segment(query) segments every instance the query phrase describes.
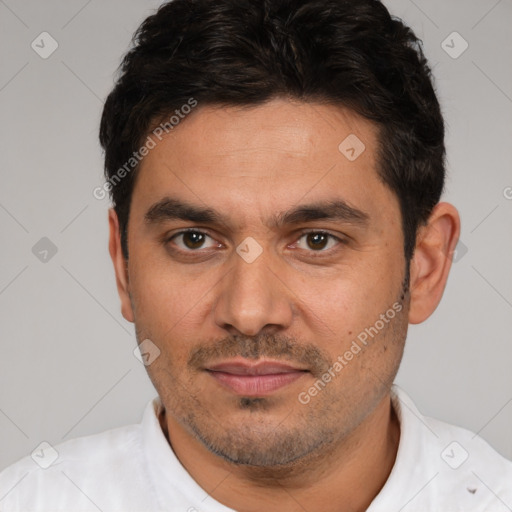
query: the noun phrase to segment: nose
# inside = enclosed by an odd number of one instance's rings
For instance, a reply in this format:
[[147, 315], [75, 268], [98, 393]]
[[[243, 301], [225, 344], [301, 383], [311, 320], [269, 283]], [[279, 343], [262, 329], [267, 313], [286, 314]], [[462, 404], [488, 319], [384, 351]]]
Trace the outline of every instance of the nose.
[[277, 262], [272, 263], [272, 256], [268, 250], [264, 250], [262, 254], [255, 260], [249, 263], [236, 253], [232, 254], [233, 264], [232, 270], [226, 276], [218, 290], [219, 294], [214, 305], [214, 315], [216, 324], [233, 335], [255, 336], [263, 331], [267, 334], [285, 329], [290, 326], [293, 318], [293, 294], [283, 279], [277, 275]]

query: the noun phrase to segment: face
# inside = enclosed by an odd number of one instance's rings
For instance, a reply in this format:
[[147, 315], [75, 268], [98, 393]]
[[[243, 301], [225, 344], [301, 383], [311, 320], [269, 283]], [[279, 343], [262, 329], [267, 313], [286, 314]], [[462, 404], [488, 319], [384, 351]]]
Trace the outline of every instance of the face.
[[404, 292], [405, 265], [399, 203], [393, 192], [382, 183], [377, 172], [377, 129], [372, 123], [340, 107], [278, 99], [252, 108], [200, 106], [157, 144], [142, 161], [133, 192], [128, 231], [129, 256], [125, 290], [121, 292], [124, 316], [135, 323], [138, 341], [149, 339], [161, 352], [147, 369], [170, 418], [212, 452], [236, 463], [265, 466], [291, 463], [346, 439], [375, 409], [389, 391], [401, 359], [407, 328], [408, 294]]

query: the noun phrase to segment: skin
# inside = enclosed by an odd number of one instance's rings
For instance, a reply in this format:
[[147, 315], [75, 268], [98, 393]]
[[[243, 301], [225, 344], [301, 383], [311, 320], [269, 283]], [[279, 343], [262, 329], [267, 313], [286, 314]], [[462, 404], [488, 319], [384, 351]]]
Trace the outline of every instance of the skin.
[[[410, 273], [410, 289], [404, 292], [405, 262], [398, 198], [377, 176], [377, 128], [373, 123], [341, 107], [277, 99], [252, 108], [200, 106], [160, 142], [143, 160], [134, 187], [128, 229], [128, 262], [122, 257], [118, 221], [114, 210], [109, 210], [110, 246], [124, 318], [135, 323], [138, 341], [149, 339], [160, 349], [160, 355], [147, 369], [166, 409], [160, 423], [182, 465], [213, 498], [238, 511], [365, 511], [386, 481], [394, 463], [399, 440], [399, 425], [391, 405], [390, 388], [400, 364], [409, 323], [421, 323], [436, 309], [444, 290], [460, 228], [458, 213], [449, 203], [437, 204], [426, 226], [420, 228]], [[237, 356], [249, 360], [282, 360], [306, 370], [298, 380], [256, 400], [248, 400], [221, 385], [204, 367]], [[322, 219], [269, 228], [269, 218], [299, 205], [338, 198], [367, 215], [364, 222]], [[217, 210], [225, 217], [223, 223], [209, 224], [172, 219], [149, 223], [143, 218], [150, 207], [167, 196]], [[358, 335], [378, 321], [394, 304], [402, 309], [305, 405], [298, 400], [351, 346]], [[365, 151], [350, 162], [337, 147], [351, 133], [365, 143]], [[263, 252], [249, 264], [235, 250], [248, 236], [256, 240]], [[345, 242], [327, 238], [322, 246], [311, 242], [315, 235], [302, 235], [302, 230], [325, 231]], [[198, 245], [186, 235], [171, 238], [185, 228], [194, 228], [208, 235]]]

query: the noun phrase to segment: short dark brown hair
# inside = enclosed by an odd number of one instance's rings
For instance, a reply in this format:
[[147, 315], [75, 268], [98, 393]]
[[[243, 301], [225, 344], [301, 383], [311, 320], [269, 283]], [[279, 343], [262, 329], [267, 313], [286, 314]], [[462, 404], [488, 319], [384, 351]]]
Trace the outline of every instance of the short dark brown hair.
[[170, 115], [193, 98], [200, 105], [258, 105], [276, 97], [287, 97], [309, 102], [321, 102], [348, 107], [379, 126], [379, 176], [397, 195], [401, 208], [405, 255], [408, 262], [413, 255], [418, 227], [425, 222], [443, 192], [445, 171], [444, 123], [434, 89], [430, 70], [417, 37], [401, 20], [392, 16], [379, 0], [173, 0], [164, 4], [141, 24], [133, 39], [133, 46], [123, 58], [115, 86], [105, 103], [100, 126], [100, 141], [105, 153], [105, 173], [112, 201], [119, 219], [124, 257], [128, 258], [127, 229], [131, 199], [137, 167], [113, 183], [113, 178], [138, 149], [156, 122]]

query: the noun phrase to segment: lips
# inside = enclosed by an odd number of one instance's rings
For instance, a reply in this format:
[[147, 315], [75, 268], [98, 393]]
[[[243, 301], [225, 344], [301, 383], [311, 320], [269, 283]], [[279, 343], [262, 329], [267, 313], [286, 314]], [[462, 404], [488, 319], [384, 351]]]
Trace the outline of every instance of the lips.
[[265, 396], [301, 378], [308, 370], [295, 367], [288, 364], [276, 361], [261, 361], [251, 364], [244, 361], [230, 361], [210, 366], [206, 369], [211, 376], [222, 386], [239, 395], [250, 397]]
[[208, 367], [209, 370], [216, 371], [238, 375], [266, 375], [287, 373], [301, 371], [303, 370], [281, 362], [269, 361], [262, 361], [252, 364], [245, 362], [239, 362], [233, 361], [218, 364]]

